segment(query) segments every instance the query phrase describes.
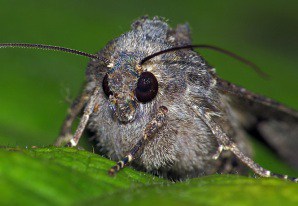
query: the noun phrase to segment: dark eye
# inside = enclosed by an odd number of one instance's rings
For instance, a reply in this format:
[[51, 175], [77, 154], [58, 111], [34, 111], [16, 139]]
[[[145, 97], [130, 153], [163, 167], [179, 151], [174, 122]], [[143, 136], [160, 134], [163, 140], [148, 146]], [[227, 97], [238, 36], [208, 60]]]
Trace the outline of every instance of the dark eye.
[[113, 94], [110, 90], [109, 86], [108, 85], [108, 77], [107, 73], [104, 77], [102, 84], [102, 87], [104, 92], [107, 97], [108, 97]]
[[139, 101], [144, 103], [147, 102], [151, 101], [157, 94], [158, 92], [158, 82], [155, 76], [150, 72], [143, 72], [140, 76], [137, 83], [137, 87], [135, 91], [136, 96]]

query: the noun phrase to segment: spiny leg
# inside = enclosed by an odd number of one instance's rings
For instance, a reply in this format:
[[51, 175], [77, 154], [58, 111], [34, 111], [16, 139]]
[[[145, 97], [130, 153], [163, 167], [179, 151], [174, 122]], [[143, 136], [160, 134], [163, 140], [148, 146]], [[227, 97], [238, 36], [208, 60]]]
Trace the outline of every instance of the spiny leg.
[[72, 126], [73, 122], [78, 115], [79, 115], [83, 108], [86, 104], [90, 97], [92, 93], [90, 92], [85, 91], [79, 96], [78, 96], [72, 104], [68, 112], [68, 114], [63, 123], [59, 136], [55, 142], [54, 145], [56, 146], [60, 146], [69, 141], [72, 136], [71, 131]]
[[233, 143], [227, 148], [227, 149], [231, 151], [244, 163], [256, 173], [264, 177], [275, 177], [277, 178], [289, 180], [294, 182], [298, 182], [298, 178], [290, 177], [288, 177], [288, 175], [277, 174], [265, 169], [241, 152], [237, 146]]
[[72, 147], [77, 145], [86, 126], [88, 122], [90, 116], [94, 110], [95, 109], [96, 109], [98, 105], [97, 104], [98, 92], [99, 94], [100, 87], [95, 87], [95, 88], [91, 96], [90, 97], [88, 102], [84, 110], [84, 112], [79, 124], [79, 125], [74, 135], [69, 141], [66, 145], [66, 146], [70, 146]]
[[201, 117], [217, 139], [219, 146], [218, 150], [214, 156], [212, 157], [216, 160], [219, 156], [221, 151], [224, 150], [230, 150], [236, 157], [257, 174], [263, 177], [274, 177], [276, 178], [289, 180], [294, 182], [298, 182], [298, 178], [292, 177], [288, 177], [288, 175], [277, 174], [265, 169], [258, 164], [256, 163], [250, 158], [240, 151], [237, 145], [233, 142], [230, 139], [224, 132], [219, 125], [215, 123], [212, 119], [210, 114], [202, 109], [195, 106], [193, 106], [194, 111]]
[[165, 124], [166, 120], [166, 114], [169, 110], [164, 106], [160, 106], [157, 112], [157, 113], [153, 119], [147, 124], [145, 128], [143, 137], [135, 144], [126, 156], [108, 171], [109, 175], [113, 176], [116, 173], [126, 165], [132, 161], [135, 157], [137, 153], [144, 144], [148, 141], [152, 139], [161, 127]]

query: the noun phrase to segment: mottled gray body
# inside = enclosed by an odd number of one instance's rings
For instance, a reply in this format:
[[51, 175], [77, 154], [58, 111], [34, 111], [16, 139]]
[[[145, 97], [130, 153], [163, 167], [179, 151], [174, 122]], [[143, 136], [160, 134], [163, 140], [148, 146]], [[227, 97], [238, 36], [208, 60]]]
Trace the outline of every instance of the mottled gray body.
[[[216, 160], [211, 158], [217, 152], [218, 144], [210, 129], [206, 124], [207, 119], [198, 115], [191, 106], [195, 105], [202, 109], [229, 135], [238, 143], [243, 152], [249, 155], [250, 147], [243, 139], [237, 124], [231, 124], [234, 120], [230, 113], [224, 97], [218, 91], [216, 87], [217, 83], [212, 70], [196, 52], [189, 50], [183, 50], [161, 55], [149, 61], [142, 67], [143, 71], [151, 71], [157, 79], [159, 84], [159, 92], [153, 100], [147, 103], [136, 102], [134, 120], [127, 122], [120, 121], [114, 111], [117, 110], [101, 90], [98, 97], [99, 109], [90, 116], [88, 128], [94, 132], [99, 143], [102, 153], [114, 160], [118, 160], [125, 156], [130, 149], [142, 138], [146, 125], [153, 117], [160, 106], [164, 106], [168, 108], [166, 123], [158, 132], [152, 140], [147, 142], [133, 163], [135, 167], [164, 176], [171, 178], [181, 178], [192, 177], [214, 173], [218, 171], [232, 172], [231, 161], [224, 161], [220, 158]], [[110, 73], [109, 88], [119, 96], [127, 97], [135, 91], [137, 80], [137, 73], [136, 66], [140, 60], [153, 53], [179, 45], [190, 44], [190, 37], [188, 25], [179, 25], [174, 31], [165, 22], [157, 19], [150, 20], [145, 18], [135, 22], [132, 26], [132, 30], [111, 41], [98, 55], [110, 61], [105, 63], [97, 60], [90, 62], [87, 72], [88, 80], [88, 89], [93, 90], [95, 86], [101, 84], [106, 73]], [[232, 156], [226, 153], [227, 160], [232, 160]], [[119, 72], [119, 76], [114, 75]]]
[[[178, 25], [176, 29], [171, 29], [164, 20], [157, 18], [151, 19], [143, 18], [133, 23], [131, 30], [112, 41], [96, 55], [86, 53], [65, 48], [41, 45], [19, 44], [2, 44], [2, 47], [28, 47], [49, 48], [87, 56], [93, 59], [89, 64], [87, 70], [87, 86], [71, 107], [70, 112], [62, 126], [61, 135], [54, 145], [63, 145], [76, 146], [86, 126], [93, 134], [101, 153], [114, 160], [121, 160], [109, 170], [109, 174], [113, 175], [130, 162], [135, 168], [156, 174], [171, 179], [178, 180], [216, 173], [236, 173], [244, 174], [249, 167], [257, 174], [264, 177], [275, 177], [298, 182], [298, 178], [273, 173], [254, 162], [251, 158], [252, 153], [250, 145], [247, 139], [247, 133], [262, 140], [279, 154], [282, 158], [298, 169], [298, 112], [288, 108], [273, 100], [252, 93], [240, 87], [221, 79], [215, 74], [215, 70], [207, 64], [201, 56], [190, 49], [198, 46], [189, 46], [191, 42], [188, 25]], [[84, 110], [80, 123], [73, 136], [71, 133], [71, 127], [74, 120], [83, 108]]]

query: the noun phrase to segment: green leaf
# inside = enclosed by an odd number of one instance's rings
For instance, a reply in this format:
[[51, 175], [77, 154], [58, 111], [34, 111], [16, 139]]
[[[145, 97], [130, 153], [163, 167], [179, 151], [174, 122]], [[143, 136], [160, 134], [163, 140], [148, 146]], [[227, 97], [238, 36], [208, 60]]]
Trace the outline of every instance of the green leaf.
[[4, 205], [11, 204], [15, 205], [26, 204], [67, 204], [88, 199], [100, 195], [105, 196], [120, 189], [132, 189], [141, 185], [154, 184], [162, 184], [168, 182], [144, 173], [140, 173], [128, 168], [115, 177], [108, 176], [107, 171], [114, 163], [95, 154], [70, 148], [61, 148], [49, 147], [51, 148], [31, 149], [23, 149], [15, 148], [1, 149], [0, 156], [1, 161], [0, 166], [0, 205]]
[[126, 168], [118, 173], [116, 177], [108, 177], [107, 170], [116, 163], [111, 161], [90, 152], [69, 148], [46, 147], [46, 148], [27, 149], [15, 148], [1, 148], [0, 153], [0, 205], [68, 205], [72, 204], [83, 205], [150, 205], [158, 204], [167, 205], [182, 205], [186, 204], [209, 205], [294, 205], [298, 203], [298, 184], [277, 179], [261, 178], [252, 178], [233, 175], [216, 175], [191, 179], [184, 182], [173, 183], [169, 181], [141, 172]]
[[226, 175], [216, 175], [212, 176], [192, 179], [188, 181], [166, 186], [153, 186], [141, 187], [138, 191], [130, 192], [123, 191], [117, 194], [117, 199], [112, 199], [108, 197], [100, 197], [84, 203], [90, 205], [96, 205], [99, 203], [102, 205], [170, 205], [294, 205], [298, 203], [297, 191], [298, 185], [296, 184], [274, 179], [256, 179], [245, 177]]

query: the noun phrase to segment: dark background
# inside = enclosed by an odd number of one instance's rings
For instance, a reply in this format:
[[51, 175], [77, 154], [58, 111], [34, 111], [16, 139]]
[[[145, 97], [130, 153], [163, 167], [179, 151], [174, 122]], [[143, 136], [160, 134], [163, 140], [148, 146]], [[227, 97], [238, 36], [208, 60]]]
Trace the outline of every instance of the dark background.
[[[84, 1], [73, 0], [51, 1], [30, 0], [26, 1], [16, 0], [0, 0], [0, 42], [15, 42], [38, 43], [63, 46], [94, 53], [99, 50], [109, 41], [130, 29], [130, 24], [139, 17], [147, 14], [151, 17], [156, 15], [165, 17], [169, 20], [169, 24], [174, 27], [179, 23], [189, 22], [192, 30], [193, 43], [204, 43], [218, 46], [232, 51], [254, 62], [270, 75], [270, 80], [263, 79], [245, 65], [224, 55], [210, 51], [200, 51], [210, 64], [214, 66], [221, 77], [243, 86], [253, 91], [275, 99], [293, 108], [298, 109], [297, 84], [298, 72], [297, 68], [298, 64], [297, 56], [298, 52], [298, 6], [297, 1], [262, 1], [258, 0], [244, 1], [169, 1], [113, 1], [109, 3], [105, 1], [88, 0]], [[33, 145], [42, 146], [51, 144], [57, 136], [69, 105], [64, 99], [72, 99], [79, 93], [85, 78], [84, 74], [88, 59], [78, 56], [48, 51], [21, 49], [0, 49], [0, 145], [21, 146], [29, 146]]]

